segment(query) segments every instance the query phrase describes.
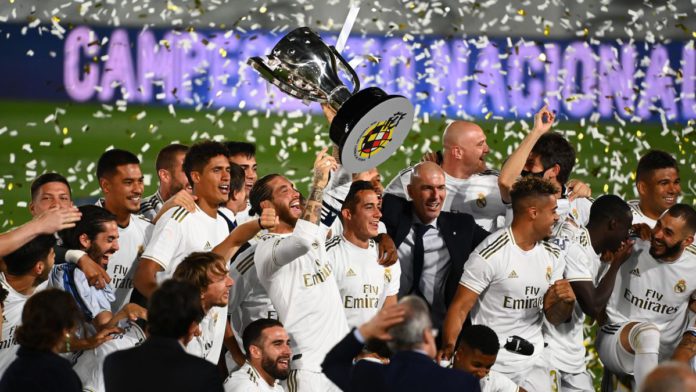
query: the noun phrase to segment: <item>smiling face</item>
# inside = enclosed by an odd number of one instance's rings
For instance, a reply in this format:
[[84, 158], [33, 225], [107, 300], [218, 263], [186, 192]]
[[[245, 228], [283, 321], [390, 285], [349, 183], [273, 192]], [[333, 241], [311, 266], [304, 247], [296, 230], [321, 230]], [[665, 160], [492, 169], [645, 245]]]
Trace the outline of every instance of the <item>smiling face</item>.
[[666, 261], [673, 261], [679, 258], [686, 247], [692, 244], [694, 239], [693, 233], [689, 232], [686, 227], [686, 221], [681, 217], [676, 217], [670, 216], [667, 212], [658, 219], [652, 233], [651, 246], [649, 252], [654, 258]]
[[435, 164], [431, 162], [425, 162], [418, 165], [414, 170], [411, 182], [408, 186], [408, 193], [412, 200], [414, 212], [422, 222], [428, 224], [435, 220], [439, 215], [443, 205], [444, 200], [446, 196], [445, 177], [441, 169]]
[[466, 172], [471, 174], [483, 172], [487, 169], [486, 157], [490, 151], [487, 141], [486, 135], [480, 127], [474, 123], [466, 121], [455, 121], [448, 126], [443, 136], [444, 151], [447, 162], [453, 158], [463, 167]]
[[203, 303], [204, 309], [208, 309], [213, 306], [218, 306], [222, 307], [227, 306], [229, 298], [229, 289], [234, 284], [234, 280], [229, 276], [228, 271], [224, 265], [219, 265], [213, 270], [218, 271], [224, 271], [224, 273], [220, 273], [209, 271], [207, 273], [209, 283], [203, 292]]
[[193, 186], [194, 194], [198, 197], [207, 201], [208, 204], [216, 206], [226, 202], [229, 198], [230, 186], [230, 166], [228, 158], [223, 155], [217, 155], [209, 160], [203, 168], [201, 172], [195, 171], [190, 172], [194, 183]]
[[140, 209], [140, 204], [144, 187], [143, 176], [139, 164], [128, 164], [117, 166], [113, 174], [104, 177], [100, 179], [100, 185], [105, 198], [107, 208], [114, 213], [125, 211], [132, 213], [137, 213]]
[[97, 233], [94, 239], [89, 239], [86, 234], [81, 234], [79, 239], [84, 251], [88, 254], [89, 257], [104, 268], [106, 268], [110, 259], [119, 248], [118, 237], [119, 239], [118, 227], [116, 221], [108, 221], [101, 224], [103, 231]]
[[57, 206], [61, 209], [66, 209], [72, 207], [72, 202], [69, 189], [63, 182], [48, 182], [41, 186], [38, 190], [34, 199], [29, 206], [32, 216], [37, 216], [56, 206]]
[[254, 184], [258, 180], [257, 169], [257, 164], [255, 156], [248, 156], [245, 154], [235, 154], [237, 155], [230, 156], [229, 160], [234, 163], [238, 165], [244, 170], [245, 176], [245, 189], [248, 194], [251, 190]]
[[661, 214], [672, 206], [677, 203], [677, 199], [681, 194], [681, 189], [679, 173], [675, 168], [666, 168], [658, 169], [647, 175], [645, 179], [638, 182], [637, 186], [640, 198], [641, 206], [645, 206], [646, 210]]
[[486, 377], [489, 373], [496, 360], [497, 355], [488, 355], [484, 354], [478, 349], [472, 349], [465, 343], [460, 345], [454, 358], [454, 368], [465, 371], [479, 379]]
[[558, 221], [559, 217], [557, 213], [557, 206], [556, 197], [552, 195], [539, 195], [534, 202], [535, 216], [533, 228], [539, 240], [551, 237], [554, 224]]
[[289, 180], [281, 176], [278, 176], [269, 181], [268, 185], [272, 188], [272, 195], [271, 202], [280, 221], [292, 226], [294, 226], [296, 222], [302, 214], [300, 194]]
[[260, 347], [255, 345], [250, 346], [250, 349], [254, 351], [257, 357], [261, 356], [261, 366], [262, 370], [276, 379], [284, 380], [288, 377], [290, 369], [290, 361], [292, 353], [290, 345], [290, 339], [285, 329], [279, 326], [275, 326], [264, 329], [261, 333], [261, 343]]
[[377, 194], [371, 190], [362, 190], [356, 193], [357, 202], [353, 211], [346, 208], [341, 211], [344, 221], [345, 231], [350, 232], [362, 241], [366, 241], [378, 235], [378, 227], [380, 219], [382, 215], [378, 207], [379, 201]]

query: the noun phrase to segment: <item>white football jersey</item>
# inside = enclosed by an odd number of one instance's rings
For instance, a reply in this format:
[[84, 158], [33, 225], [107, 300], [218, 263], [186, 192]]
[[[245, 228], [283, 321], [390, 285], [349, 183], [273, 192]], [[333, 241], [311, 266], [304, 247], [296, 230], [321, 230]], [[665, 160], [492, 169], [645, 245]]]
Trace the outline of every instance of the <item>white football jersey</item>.
[[480, 378], [480, 386], [481, 392], [516, 392], [519, 390], [519, 386], [506, 376], [498, 372], [491, 370], [486, 377]]
[[68, 263], [58, 264], [53, 266], [49, 275], [47, 286], [65, 291], [72, 295], [76, 300], [78, 307], [85, 316], [86, 319], [91, 322], [93, 318], [106, 311], [110, 312], [115, 299], [115, 294], [111, 284], [107, 284], [104, 288], [100, 289], [90, 286], [88, 280], [82, 271], [74, 264]]
[[161, 197], [158, 190], [156, 193], [142, 199], [140, 209], [138, 213], [143, 216], [149, 220], [153, 220], [156, 215], [160, 210], [165, 201]]
[[227, 318], [227, 308], [214, 306], [210, 308], [199, 325], [201, 333], [199, 336], [195, 336], [186, 346], [186, 351], [190, 354], [203, 358], [216, 365], [218, 364], [223, 343]]
[[282, 323], [290, 336], [294, 359], [292, 368], [321, 372], [321, 365], [325, 356], [349, 331], [339, 292], [333, 272], [333, 268], [328, 261], [325, 246], [326, 231], [319, 226], [299, 219], [292, 234], [268, 234], [262, 237], [258, 244], [254, 258], [259, 279], [269, 295]]
[[340, 220], [339, 218], [342, 205], [350, 189], [352, 182], [352, 174], [347, 171], [341, 164], [337, 170], [331, 172], [330, 179], [324, 191], [322, 200], [321, 225], [325, 228], [331, 227], [337, 223], [340, 225]]
[[368, 321], [382, 308], [386, 297], [398, 294], [400, 282], [401, 269], [398, 262], [391, 266], [386, 268], [378, 264], [378, 251], [377, 244], [370, 239], [368, 248], [364, 249], [355, 245], [341, 236], [337, 236], [327, 241], [326, 248], [328, 259], [333, 268], [333, 272], [337, 282], [348, 324], [350, 328], [357, 327]]
[[562, 278], [563, 264], [560, 258], [560, 250], [556, 245], [545, 241], [537, 243], [531, 250], [525, 251], [517, 246], [511, 229], [509, 227], [497, 231], [488, 236], [471, 254], [464, 266], [460, 284], [480, 295], [470, 313], [472, 324], [481, 324], [491, 326], [503, 343], [509, 336], [516, 335], [527, 340], [535, 346], [534, 353], [531, 357], [500, 350], [494, 368], [497, 372], [514, 373], [524, 370], [537, 357], [542, 354], [544, 344], [542, 335], [543, 313], [543, 298], [550, 285], [557, 280]]
[[[550, 366], [567, 373], [574, 374], [584, 372], [586, 368], [583, 326], [585, 317], [580, 305], [576, 302], [570, 322], [562, 323], [556, 326], [544, 319], [544, 339], [548, 345], [546, 349], [550, 358]], [[584, 227], [579, 227], [575, 240], [567, 242], [568, 246], [565, 252], [565, 263], [564, 278], [571, 282], [584, 281], [591, 282], [596, 286], [599, 280], [599, 272], [601, 264], [600, 257], [595, 252], [591, 244], [589, 233]]]
[[225, 392], [284, 392], [283, 388], [278, 380], [276, 380], [273, 386], [270, 386], [258, 373], [251, 365], [249, 362], [245, 362], [245, 364], [239, 369], [228, 376], [223, 385]]
[[211, 251], [228, 236], [229, 230], [225, 219], [219, 215], [213, 218], [208, 215], [197, 206], [195, 212], [190, 213], [182, 207], [171, 208], [162, 215], [156, 224], [150, 240], [142, 257], [153, 260], [162, 267], [163, 271], [157, 273], [157, 281], [160, 285], [164, 280], [171, 278], [176, 268], [182, 260], [192, 252], [203, 251]]
[[146, 340], [146, 335], [138, 325], [122, 320], [118, 326], [123, 329], [123, 333], [113, 334], [111, 339], [92, 349], [81, 351], [74, 364], [73, 369], [83, 383], [83, 392], [105, 392], [105, 386], [103, 376], [103, 366], [105, 358], [110, 354], [117, 351], [125, 350], [139, 345]]
[[614, 289], [606, 308], [609, 324], [634, 321], [655, 323], [660, 331], [660, 359], [668, 358], [681, 339], [681, 335], [688, 325], [689, 310], [688, 306], [690, 297], [696, 288], [696, 247], [688, 246], [679, 259], [670, 263], [658, 261], [649, 254], [650, 242], [637, 239], [630, 257], [620, 268], [616, 278]]
[[[446, 197], [441, 211], [460, 213], [467, 213], [473, 216], [478, 225], [491, 232], [503, 227], [505, 219], [506, 208], [501, 198], [498, 183], [498, 171], [487, 170], [483, 172], [475, 174], [467, 179], [458, 179], [445, 173], [446, 185]], [[384, 192], [409, 200], [407, 187], [410, 183], [413, 166], [401, 171], [386, 188]]]
[[649, 217], [644, 214], [641, 209], [639, 204], [641, 200], [629, 200], [627, 202], [631, 210], [633, 217], [632, 224], [637, 224], [642, 223], [646, 224], [652, 228], [654, 228], [656, 224], [656, 220]]
[[7, 282], [4, 273], [0, 272], [0, 284], [4, 289], [8, 291], [8, 295], [3, 304], [3, 313], [2, 334], [0, 342], [0, 379], [3, 373], [15, 359], [18, 346], [15, 337], [16, 328], [21, 324], [21, 316], [24, 305], [30, 296], [22, 294], [14, 290]]
[[230, 323], [239, 347], [243, 348], [242, 334], [247, 325], [256, 320], [264, 318], [269, 318], [278, 319], [277, 313], [265, 289], [261, 284], [258, 277], [254, 257], [257, 245], [253, 244], [242, 252], [232, 261], [230, 269], [230, 277], [235, 281], [230, 290], [228, 305], [228, 313], [230, 317]]
[[118, 227], [119, 239], [118, 238], [119, 250], [112, 255], [107, 266], [107, 273], [112, 279], [110, 284], [115, 293], [115, 299], [112, 303], [111, 311], [115, 313], [128, 303], [133, 289], [133, 277], [138, 261], [151, 237], [154, 227], [148, 220], [141, 216], [131, 214], [129, 224], [126, 228]]

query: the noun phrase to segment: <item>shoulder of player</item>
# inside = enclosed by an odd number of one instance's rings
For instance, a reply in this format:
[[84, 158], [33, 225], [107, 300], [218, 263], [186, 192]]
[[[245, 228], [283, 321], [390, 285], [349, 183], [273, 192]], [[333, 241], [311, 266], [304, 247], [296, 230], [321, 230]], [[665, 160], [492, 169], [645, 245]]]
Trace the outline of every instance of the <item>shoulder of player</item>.
[[555, 243], [549, 240], [542, 240], [541, 244], [545, 250], [556, 258], [560, 257], [561, 249], [561, 247]]
[[472, 176], [480, 177], [485, 176], [493, 176], [498, 177], [500, 173], [499, 172], [498, 170], [492, 169], [487, 169], [483, 171], [478, 173], [476, 173]]
[[278, 238], [278, 239], [282, 239], [283, 237], [282, 238], [279, 234], [273, 233], [265, 233], [258, 238], [259, 240], [259, 244], [266, 242], [270, 240]]
[[333, 249], [337, 249], [337, 246], [341, 244], [342, 240], [342, 236], [338, 235], [337, 236], [333, 236], [333, 237], [326, 241], [325, 246], [327, 252], [328, 252]]
[[479, 249], [475, 252], [484, 259], [488, 260], [494, 255], [500, 251], [506, 245], [511, 242], [511, 238], [508, 229], [502, 229], [496, 232], [495, 232], [490, 235], [479, 245]]
[[241, 275], [246, 274], [255, 264], [255, 251], [251, 251], [253, 252], [244, 253], [234, 260], [231, 265], [232, 269], [237, 271]]
[[185, 219], [192, 215], [190, 212], [183, 207], [178, 206], [170, 209], [164, 212], [164, 213], [156, 223], [158, 225], [165, 222], [173, 221], [179, 223], [183, 223]]
[[626, 202], [629, 206], [633, 214], [639, 216], [644, 216], [644, 215], [640, 209], [639, 204], [639, 200], [630, 200]]
[[696, 244], [691, 244], [685, 248], [685, 252], [687, 252], [690, 254], [691, 258], [696, 259]]

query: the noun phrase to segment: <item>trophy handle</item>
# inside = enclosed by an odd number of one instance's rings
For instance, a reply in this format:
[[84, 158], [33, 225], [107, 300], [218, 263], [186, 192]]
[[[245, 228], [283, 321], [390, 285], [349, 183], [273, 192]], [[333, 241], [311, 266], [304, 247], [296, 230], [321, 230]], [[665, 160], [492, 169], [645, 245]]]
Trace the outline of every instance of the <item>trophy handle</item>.
[[311, 100], [324, 103], [328, 99], [324, 96], [316, 95], [305, 90], [302, 90], [292, 85], [281, 79], [275, 77], [273, 72], [264, 62], [260, 57], [253, 57], [248, 60], [248, 64], [252, 65], [255, 69], [259, 71], [262, 77], [272, 84], [275, 85], [283, 91], [291, 95], [296, 98], [303, 100]]
[[334, 56], [334, 60], [336, 58], [340, 59], [340, 63], [333, 65], [338, 65], [340, 66], [351, 75], [352, 82], [354, 87], [351, 95], [356, 94], [360, 89], [360, 82], [358, 77], [356, 73], [353, 69], [348, 63], [339, 53], [334, 46], [329, 46], [330, 49]]

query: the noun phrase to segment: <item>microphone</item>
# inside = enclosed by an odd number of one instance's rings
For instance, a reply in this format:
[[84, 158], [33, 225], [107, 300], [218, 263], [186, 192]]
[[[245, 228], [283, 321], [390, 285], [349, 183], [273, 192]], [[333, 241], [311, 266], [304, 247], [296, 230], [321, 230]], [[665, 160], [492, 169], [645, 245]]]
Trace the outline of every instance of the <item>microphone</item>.
[[512, 335], [507, 338], [506, 342], [503, 346], [507, 351], [522, 355], [529, 356], [533, 354], [535, 349], [534, 345], [527, 340], [523, 338], [516, 335]]

